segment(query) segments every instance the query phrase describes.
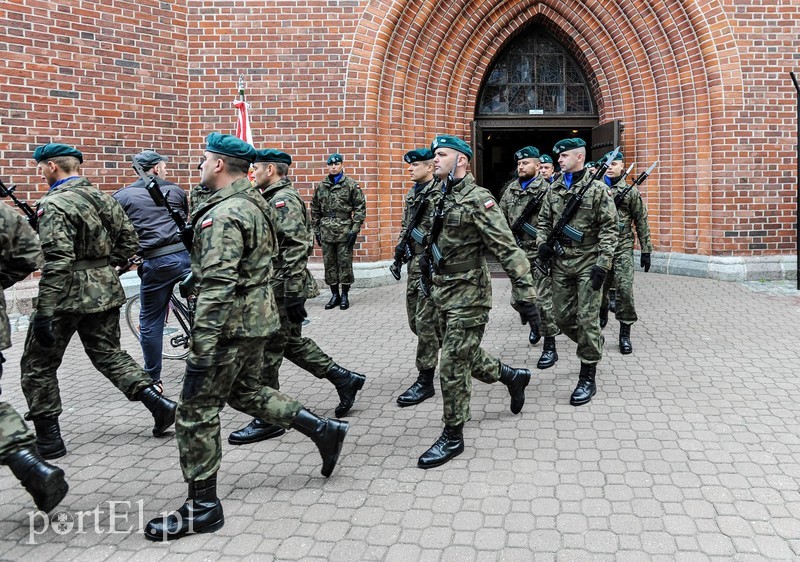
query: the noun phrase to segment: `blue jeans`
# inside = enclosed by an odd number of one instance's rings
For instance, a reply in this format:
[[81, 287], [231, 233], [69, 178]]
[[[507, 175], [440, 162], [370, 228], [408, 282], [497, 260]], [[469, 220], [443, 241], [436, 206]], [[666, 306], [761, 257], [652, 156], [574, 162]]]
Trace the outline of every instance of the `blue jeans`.
[[140, 294], [140, 339], [144, 360], [144, 370], [154, 382], [160, 380], [162, 367], [163, 333], [168, 304], [175, 284], [185, 278], [190, 272], [190, 256], [186, 250], [176, 253], [144, 260], [137, 270], [141, 279]]

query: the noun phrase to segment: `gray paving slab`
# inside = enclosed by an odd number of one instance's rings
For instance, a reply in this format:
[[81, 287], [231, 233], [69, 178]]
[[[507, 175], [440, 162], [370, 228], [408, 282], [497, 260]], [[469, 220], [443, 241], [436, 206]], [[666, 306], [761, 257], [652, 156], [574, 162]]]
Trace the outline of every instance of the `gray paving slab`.
[[[649, 273], [636, 275], [635, 296], [641, 320], [632, 329], [634, 354], [622, 357], [616, 346], [617, 326], [613, 319], [605, 331], [607, 345], [598, 372], [599, 392], [590, 404], [576, 409], [567, 403], [580, 369], [573, 342], [558, 337], [559, 362], [551, 370], [535, 371], [542, 345], [528, 346], [526, 331], [511, 308], [508, 281], [493, 279], [495, 305], [483, 346], [509, 364], [534, 368], [524, 411], [515, 417], [508, 409], [508, 394], [502, 385], [473, 384], [472, 421], [465, 427], [466, 451], [446, 466], [424, 472], [416, 467], [416, 459], [441, 431], [441, 394], [416, 407], [399, 409], [393, 401], [414, 380], [414, 341], [405, 319], [404, 284], [352, 290], [352, 309], [325, 311], [326, 294], [307, 304], [311, 323], [305, 331], [342, 364], [369, 377], [349, 418], [352, 424], [339, 465], [330, 480], [321, 477], [319, 457], [312, 444], [293, 430], [279, 439], [243, 447], [225, 446], [218, 491], [226, 512], [226, 525], [218, 532], [164, 544], [148, 543], [140, 533], [143, 522], [178, 506], [185, 496], [174, 436], [152, 438], [150, 417], [140, 404], [128, 402], [91, 365], [77, 341], [71, 345], [59, 375], [65, 411], [60, 421], [70, 454], [55, 462], [65, 469], [72, 491], [48, 521], [33, 512], [29, 497], [6, 470], [0, 481], [0, 559], [83, 560], [227, 559], [278, 560], [722, 560], [791, 559], [800, 556], [800, 412], [798, 401], [800, 294], [787, 283], [735, 283]], [[332, 415], [337, 400], [333, 386], [286, 363], [281, 388], [321, 415]], [[25, 406], [16, 377], [25, 334], [16, 332], [7, 359], [2, 397], [24, 412]], [[178, 396], [183, 368], [180, 361], [165, 362], [165, 393]], [[220, 417], [224, 435], [249, 421], [245, 415], [227, 408]], [[123, 324], [123, 345], [140, 361], [139, 346]]]

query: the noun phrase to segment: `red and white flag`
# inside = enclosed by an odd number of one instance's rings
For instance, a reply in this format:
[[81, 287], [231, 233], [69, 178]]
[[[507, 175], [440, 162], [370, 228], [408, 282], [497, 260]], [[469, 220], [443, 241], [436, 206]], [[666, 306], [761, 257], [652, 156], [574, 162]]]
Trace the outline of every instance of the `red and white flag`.
[[235, 132], [235, 136], [253, 146], [253, 141], [248, 112], [248, 104], [242, 99], [238, 99], [234, 101], [234, 105], [237, 109], [237, 120]]

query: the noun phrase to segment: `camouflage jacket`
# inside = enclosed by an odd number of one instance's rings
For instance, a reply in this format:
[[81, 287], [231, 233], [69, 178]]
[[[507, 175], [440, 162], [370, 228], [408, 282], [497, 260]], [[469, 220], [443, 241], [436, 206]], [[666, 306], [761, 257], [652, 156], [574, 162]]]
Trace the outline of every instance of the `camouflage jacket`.
[[189, 201], [189, 216], [193, 215], [207, 199], [211, 196], [212, 192], [207, 188], [201, 184], [197, 184], [190, 190]]
[[[0, 203], [0, 285], [2, 289], [6, 289], [23, 279], [42, 265], [43, 261], [42, 252], [34, 231], [24, 218], [4, 203]], [[10, 330], [10, 325], [6, 310], [4, 292], [0, 288], [0, 351], [11, 347]]]
[[262, 194], [275, 214], [275, 223], [279, 248], [279, 253], [275, 260], [272, 282], [273, 290], [276, 298], [291, 297], [310, 297], [316, 284], [307, 268], [308, 257], [313, 251], [313, 240], [309, 221], [305, 204], [289, 178], [283, 178], [274, 184], [265, 188]]
[[[514, 180], [509, 186], [499, 201], [499, 205], [507, 220], [510, 228], [516, 222], [530, 201], [549, 189], [549, 184], [540, 177], [535, 177], [525, 190], [522, 190], [519, 180]], [[522, 242], [521, 246], [530, 261], [538, 257], [538, 248], [535, 237], [524, 232], [520, 232], [514, 236]], [[533, 211], [526, 222], [535, 228], [538, 220], [538, 213], [542, 205], [543, 197], [538, 206]]]
[[200, 206], [193, 219], [194, 237], [191, 259], [192, 272], [196, 280], [198, 294], [189, 361], [200, 368], [232, 361], [234, 351], [227, 343], [230, 339], [266, 337], [279, 328], [279, 317], [270, 282], [273, 261], [277, 252], [277, 241], [272, 212], [264, 199], [251, 185], [247, 178], [243, 178], [214, 193]]
[[[580, 207], [568, 225], [584, 233], [585, 242], [581, 245], [566, 245], [571, 242], [564, 242], [565, 259], [580, 257], [590, 254], [596, 255], [596, 264], [608, 272], [611, 268], [613, 256], [617, 243], [617, 212], [612, 198], [605, 183], [601, 181], [593, 181], [587, 191]], [[567, 190], [563, 174], [555, 180], [545, 198], [539, 214], [537, 226], [537, 246], [545, 241], [556, 224], [560, 219], [564, 209], [574, 193], [592, 180], [590, 173], [586, 173]]]
[[317, 186], [312, 197], [311, 208], [312, 227], [315, 233], [320, 235], [322, 241], [332, 243], [346, 242], [349, 232], [360, 232], [366, 216], [366, 204], [364, 194], [355, 180], [344, 174], [338, 183], [333, 184], [331, 176], [326, 176]]
[[[635, 227], [642, 253], [651, 253], [653, 249], [651, 241], [647, 210], [637, 187], [633, 187], [626, 195], [617, 210], [619, 215], [618, 222], [619, 236], [618, 251], [632, 249], [634, 241], [632, 222]], [[612, 198], [627, 188], [627, 184], [623, 178], [610, 187]]]
[[[467, 174], [465, 178], [457, 183], [445, 198], [444, 209], [444, 223], [440, 234], [435, 242], [442, 256], [440, 263], [440, 273], [433, 276], [432, 298], [439, 310], [451, 310], [461, 308], [491, 308], [491, 281], [488, 268], [483, 255], [487, 250], [495, 255], [512, 282], [512, 300], [534, 302], [537, 296], [530, 270], [530, 264], [523, 251], [517, 247], [504, 216], [490, 192], [476, 184], [473, 175]], [[448, 269], [467, 269], [466, 271], [449, 273]], [[468, 264], [478, 264], [467, 270]]]
[[114, 267], [127, 264], [127, 260], [137, 252], [138, 238], [132, 224], [119, 203], [110, 196], [98, 190], [86, 178], [80, 177], [51, 189], [37, 204], [38, 230], [44, 256], [36, 308], [37, 314], [50, 317], [55, 312], [63, 313], [74, 312], [86, 314], [109, 310], [121, 306], [126, 300], [123, 288]]
[[[404, 237], [416, 211], [417, 205], [424, 204], [426, 208], [422, 212], [417, 228], [422, 232], [428, 234], [431, 229], [433, 212], [437, 201], [441, 195], [440, 184], [435, 178], [417, 190], [412, 187], [406, 195], [400, 234], [398, 238], [398, 242]], [[412, 257], [407, 265], [407, 271], [409, 283], [419, 278], [420, 274], [418, 262], [418, 255], [422, 248], [415, 242], [413, 238], [409, 238], [409, 244], [412, 250]]]

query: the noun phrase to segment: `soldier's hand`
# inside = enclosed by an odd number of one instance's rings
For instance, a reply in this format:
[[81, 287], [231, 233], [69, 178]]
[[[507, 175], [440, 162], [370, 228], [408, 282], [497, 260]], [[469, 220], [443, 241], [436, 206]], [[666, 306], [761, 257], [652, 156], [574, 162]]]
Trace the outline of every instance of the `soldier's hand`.
[[350, 250], [354, 248], [358, 234], [358, 231], [352, 231], [348, 233], [347, 240], [347, 245]]
[[321, 238], [320, 236], [320, 232], [319, 234], [318, 232], [314, 234], [314, 238], [317, 244], [321, 249], [322, 246]]
[[52, 316], [42, 316], [35, 313], [32, 324], [34, 337], [41, 346], [45, 348], [51, 348], [55, 346], [56, 340], [52, 330]]
[[534, 303], [522, 301], [512, 303], [512, 307], [519, 313], [523, 325], [528, 324], [532, 330], [540, 331], [541, 325], [541, 318], [539, 310], [536, 304]]
[[397, 245], [395, 249], [394, 260], [396, 262], [402, 262], [405, 257], [405, 244], [402, 244], [402, 243]]
[[545, 243], [539, 245], [539, 259], [546, 262], [551, 260], [555, 256], [555, 252], [550, 246]]
[[597, 291], [601, 289], [607, 275], [607, 271], [599, 266], [597, 265], [593, 265], [590, 272], [591, 286], [593, 290]]
[[288, 319], [293, 323], [300, 323], [307, 317], [307, 313], [304, 307], [304, 304], [307, 298], [301, 297], [293, 297], [284, 297], [284, 304]]
[[181, 396], [183, 400], [189, 400], [197, 395], [201, 389], [206, 375], [207, 369], [193, 365], [192, 363], [187, 360], [186, 365], [182, 391]]
[[651, 265], [651, 253], [641, 253], [640, 261], [640, 265], [644, 270], [645, 272], [649, 272]]

